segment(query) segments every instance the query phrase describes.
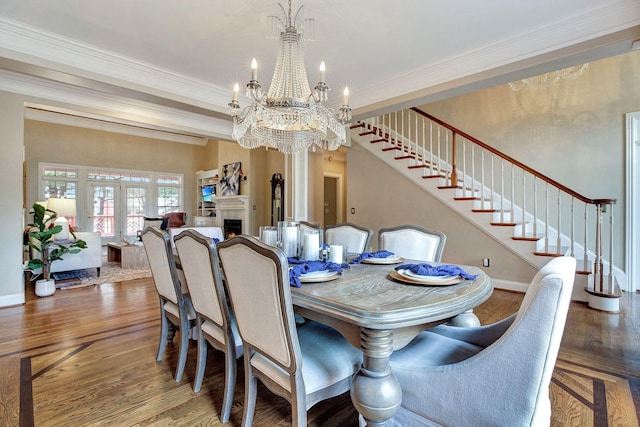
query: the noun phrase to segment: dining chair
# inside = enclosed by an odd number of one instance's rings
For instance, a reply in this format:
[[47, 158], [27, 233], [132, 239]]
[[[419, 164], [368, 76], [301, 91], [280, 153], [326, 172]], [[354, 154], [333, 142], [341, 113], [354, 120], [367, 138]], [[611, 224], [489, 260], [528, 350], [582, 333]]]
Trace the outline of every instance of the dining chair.
[[298, 221], [299, 227], [302, 232], [309, 230], [319, 230], [321, 231], [322, 229], [319, 224], [316, 224], [305, 221]]
[[333, 225], [325, 226], [325, 243], [329, 245], [342, 245], [346, 246], [349, 253], [362, 253], [370, 250], [373, 233], [371, 229], [355, 224], [347, 222]]
[[232, 307], [243, 343], [244, 355], [245, 395], [243, 419], [243, 427], [251, 426], [255, 409], [258, 379], [272, 392], [287, 399], [292, 407], [292, 426], [306, 426], [307, 410], [318, 402], [341, 394], [349, 390], [352, 377], [362, 364], [362, 352], [349, 344], [336, 330], [317, 322], [308, 322], [296, 329], [294, 320], [293, 307], [289, 281], [287, 259], [280, 249], [264, 244], [254, 237], [242, 235], [219, 243], [217, 247]]
[[428, 425], [526, 426], [550, 425], [551, 407], [549, 396], [549, 385], [561, 342], [574, 282], [576, 262], [573, 257], [559, 257], [551, 260], [537, 273], [530, 284], [517, 313], [491, 325], [469, 328], [442, 325], [421, 333], [408, 345], [391, 355], [391, 368], [403, 391], [401, 407], [388, 424], [393, 426]]
[[390, 251], [403, 258], [413, 260], [432, 262], [440, 262], [442, 257], [446, 240], [445, 234], [439, 231], [434, 231], [413, 225], [402, 225], [400, 226], [380, 229], [378, 233], [378, 249]]
[[213, 240], [193, 230], [186, 230], [175, 237], [174, 241], [196, 316], [196, 325], [198, 333], [198, 346], [196, 372], [193, 388], [194, 392], [200, 391], [205, 371], [209, 344], [214, 348], [225, 353], [225, 382], [222, 409], [220, 413], [220, 421], [224, 423], [229, 421], [235, 386], [237, 372], [236, 361], [243, 354], [242, 341], [238, 333], [234, 318], [229, 309], [226, 292], [224, 288], [217, 252]]
[[195, 315], [190, 296], [182, 291], [168, 234], [154, 227], [149, 227], [142, 231], [141, 236], [156, 289], [160, 299], [161, 331], [159, 346], [156, 360], [160, 361], [165, 350], [167, 341], [173, 339], [176, 326], [180, 331], [180, 341], [178, 363], [175, 378], [177, 382], [181, 381], [183, 373], [185, 368], [188, 350], [188, 345], [191, 329], [195, 324]]

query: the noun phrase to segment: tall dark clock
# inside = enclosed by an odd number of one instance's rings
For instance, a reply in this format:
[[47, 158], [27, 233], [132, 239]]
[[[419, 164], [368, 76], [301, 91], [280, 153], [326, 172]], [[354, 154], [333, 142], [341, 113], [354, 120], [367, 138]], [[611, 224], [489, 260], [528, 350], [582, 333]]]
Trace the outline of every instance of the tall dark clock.
[[279, 172], [272, 175], [271, 184], [272, 189], [271, 214], [271, 225], [276, 226], [279, 221], [284, 221], [284, 180]]

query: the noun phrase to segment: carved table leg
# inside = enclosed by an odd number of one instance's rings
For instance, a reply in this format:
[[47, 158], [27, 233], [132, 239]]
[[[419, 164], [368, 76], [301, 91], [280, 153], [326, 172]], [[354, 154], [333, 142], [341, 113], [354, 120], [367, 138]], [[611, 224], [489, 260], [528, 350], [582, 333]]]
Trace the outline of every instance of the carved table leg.
[[472, 327], [476, 327], [481, 326], [480, 322], [477, 316], [474, 314], [472, 309], [466, 311], [452, 318], [448, 323], [449, 326], [468, 327], [466, 328]]
[[389, 359], [393, 351], [393, 332], [389, 330], [377, 330], [362, 328], [361, 333], [361, 348], [363, 352], [363, 363], [361, 368], [354, 378], [351, 387], [351, 396], [354, 406], [366, 421], [368, 426], [381, 426], [394, 415], [401, 403], [402, 397], [402, 391], [399, 383], [391, 371]]

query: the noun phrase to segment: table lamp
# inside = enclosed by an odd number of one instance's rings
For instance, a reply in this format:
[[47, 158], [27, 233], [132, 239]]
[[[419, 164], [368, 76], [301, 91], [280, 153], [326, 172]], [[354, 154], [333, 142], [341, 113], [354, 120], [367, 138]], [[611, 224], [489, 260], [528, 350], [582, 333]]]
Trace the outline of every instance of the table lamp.
[[47, 209], [56, 212], [57, 216], [54, 222], [54, 225], [60, 225], [63, 229], [54, 235], [54, 240], [68, 240], [70, 234], [69, 223], [66, 217], [76, 217], [76, 199], [58, 198], [49, 198], [47, 202]]

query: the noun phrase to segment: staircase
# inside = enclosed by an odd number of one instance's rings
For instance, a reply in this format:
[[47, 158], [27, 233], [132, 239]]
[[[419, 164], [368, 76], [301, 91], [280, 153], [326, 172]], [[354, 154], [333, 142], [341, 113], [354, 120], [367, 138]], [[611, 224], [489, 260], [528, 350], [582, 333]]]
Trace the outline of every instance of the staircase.
[[568, 255], [575, 257], [579, 264], [572, 299], [586, 302], [593, 308], [610, 312], [618, 312], [620, 289], [617, 283], [625, 283], [624, 272], [613, 266], [613, 228], [615, 199], [591, 199], [577, 193], [550, 178], [452, 126], [416, 108], [412, 108], [367, 119], [352, 126], [351, 139], [463, 216], [511, 251], [536, 268], [542, 267], [550, 257]]

